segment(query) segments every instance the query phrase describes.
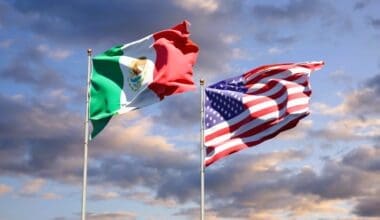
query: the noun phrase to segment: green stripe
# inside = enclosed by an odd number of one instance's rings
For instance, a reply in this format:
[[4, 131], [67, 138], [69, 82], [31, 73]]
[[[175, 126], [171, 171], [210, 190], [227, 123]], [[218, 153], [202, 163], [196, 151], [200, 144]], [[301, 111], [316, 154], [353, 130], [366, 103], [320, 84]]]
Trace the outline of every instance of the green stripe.
[[124, 54], [120, 47], [122, 46], [116, 46], [99, 55], [95, 56], [93, 59], [93, 67], [91, 79], [90, 94], [90, 108], [89, 106], [90, 116], [93, 126], [92, 138], [104, 128], [113, 115], [115, 115], [120, 108], [120, 95], [123, 87], [124, 81], [123, 75], [119, 63], [119, 57]]

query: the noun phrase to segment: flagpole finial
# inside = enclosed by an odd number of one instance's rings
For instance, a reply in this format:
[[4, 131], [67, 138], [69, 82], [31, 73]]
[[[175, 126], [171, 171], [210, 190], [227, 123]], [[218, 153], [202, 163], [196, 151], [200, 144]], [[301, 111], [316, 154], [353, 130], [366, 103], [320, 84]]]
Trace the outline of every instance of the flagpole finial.
[[90, 57], [92, 53], [92, 49], [90, 48], [86, 50], [88, 51], [87, 52]]
[[200, 85], [204, 85], [205, 80], [204, 79], [200, 79]]

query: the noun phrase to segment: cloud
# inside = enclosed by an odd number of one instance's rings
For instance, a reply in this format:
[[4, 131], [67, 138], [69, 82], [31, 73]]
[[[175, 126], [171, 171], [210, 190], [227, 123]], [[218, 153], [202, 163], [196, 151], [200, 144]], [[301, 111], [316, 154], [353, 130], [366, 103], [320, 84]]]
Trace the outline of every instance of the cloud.
[[33, 196], [40, 192], [42, 187], [46, 184], [45, 180], [43, 179], [37, 178], [39, 179], [34, 179], [29, 181], [24, 184], [20, 190], [19, 194], [22, 196]]
[[[5, 28], [16, 28], [30, 31], [42, 39], [48, 40], [59, 48], [63, 48], [68, 45], [77, 47], [92, 48], [102, 50], [117, 44], [133, 41], [151, 33], [168, 28], [187, 18], [190, 22], [191, 37], [201, 48], [197, 65], [201, 75], [215, 75], [226, 70], [231, 59], [229, 55], [229, 47], [221, 33], [238, 35], [235, 30], [232, 34], [226, 24], [224, 18], [228, 17], [231, 21], [241, 21], [239, 12], [243, 10], [242, 1], [232, 2], [227, 1], [222, 4], [213, 0], [201, 1], [197, 0], [177, 1], [167, 1], [163, 4], [152, 0], [147, 1], [111, 2], [94, 2], [90, 4], [83, 0], [73, 3], [62, 2], [53, 6], [44, 0], [38, 0], [31, 3], [20, 1], [14, 1], [7, 4], [5, 16], [7, 20]], [[52, 57], [61, 58], [68, 56], [70, 52], [60, 50], [59, 53], [51, 53]], [[111, 15], [128, 15], [128, 19], [109, 19]]]
[[[380, 188], [376, 183], [380, 178], [378, 170], [374, 169], [378, 156], [376, 147], [359, 147], [351, 151], [340, 160], [330, 160], [325, 163], [322, 169], [309, 167], [301, 169], [289, 169], [281, 166], [293, 160], [303, 161], [307, 155], [301, 151], [283, 151], [239, 157], [238, 163], [234, 159], [220, 167], [207, 169], [206, 184], [207, 199], [210, 203], [207, 212], [212, 212], [216, 218], [237, 218], [246, 219], [254, 217], [264, 217], [275, 219], [292, 218], [300, 218], [305, 219], [310, 218], [316, 213], [329, 219], [334, 219], [337, 215], [347, 219], [355, 219], [355, 214], [365, 217], [364, 213], [359, 213], [360, 206], [353, 201], [357, 199], [370, 198], [375, 194], [379, 192]], [[193, 209], [186, 209], [176, 214], [192, 216]], [[180, 187], [172, 183], [169, 188]], [[170, 196], [179, 195], [177, 191]], [[369, 162], [365, 164], [363, 157]], [[272, 213], [269, 217], [264, 213]], [[178, 182], [182, 184], [187, 180]], [[192, 178], [188, 176], [183, 178]]]
[[[153, 116], [153, 120], [158, 123], [166, 126], [184, 129], [189, 128], [193, 126], [199, 125], [200, 115], [200, 95], [198, 91], [179, 95], [177, 96], [169, 97], [164, 101], [165, 103], [160, 104], [160, 113]], [[177, 108], [173, 108], [173, 106], [180, 106]]]
[[[67, 86], [63, 78], [60, 74], [45, 63], [45, 57], [44, 51], [48, 50], [48, 48], [42, 45], [34, 47], [28, 47], [24, 49], [14, 57], [12, 59], [3, 69], [0, 69], [0, 76], [4, 78], [12, 81], [18, 84], [24, 84], [33, 87], [39, 90], [43, 89], [62, 88]], [[57, 54], [53, 51], [50, 56], [60, 59], [64, 57], [59, 51]], [[19, 59], [22, 57], [24, 59]]]
[[378, 94], [380, 94], [380, 75], [376, 75], [364, 81], [357, 89], [346, 92], [341, 103], [335, 106], [330, 106], [323, 103], [314, 103], [312, 106], [313, 112], [319, 114], [334, 117], [334, 119], [328, 122], [328, 126], [321, 130], [315, 129], [310, 131], [310, 137], [321, 137], [330, 140], [374, 140], [380, 137], [380, 122], [378, 118], [380, 110], [380, 99]]
[[[311, 2], [306, 0], [300, 0], [298, 1], [290, 2], [286, 5], [278, 6], [259, 4], [255, 5], [252, 9], [252, 12], [255, 19], [272, 24], [276, 24], [305, 22], [305, 21], [310, 19], [314, 16], [319, 14], [321, 8], [325, 6], [322, 2], [315, 0]], [[311, 3], [314, 7], [309, 7]]]
[[380, 27], [380, 19], [374, 18], [370, 18], [369, 22], [371, 26], [377, 29], [379, 29]]
[[359, 0], [361, 1], [357, 1], [354, 5], [354, 10], [361, 10], [368, 6], [370, 4], [371, 0]]
[[82, 120], [78, 115], [67, 110], [64, 102], [56, 103], [57, 99], [51, 100], [43, 94], [44, 100], [40, 102], [33, 100], [28, 100], [21, 96], [7, 97], [0, 95], [0, 113], [4, 114], [8, 116], [0, 119], [0, 170], [5, 175], [23, 174], [38, 177], [44, 177], [62, 179], [69, 179], [76, 175], [80, 168], [81, 149], [77, 145], [81, 142], [81, 124], [77, 122]]
[[0, 41], [0, 48], [8, 48], [13, 44], [14, 40], [10, 39], [6, 40], [4, 40]]
[[369, 197], [371, 198], [359, 199], [358, 204], [355, 208], [354, 213], [360, 216], [367, 217], [380, 217], [380, 208], [379, 210], [380, 205], [380, 201], [379, 197]]
[[363, 82], [363, 84], [358, 88], [347, 93], [343, 98], [342, 103], [338, 105], [333, 107], [326, 105], [322, 103], [318, 103], [314, 105], [316, 112], [327, 115], [333, 115], [337, 116], [341, 115], [352, 116], [356, 116], [365, 119], [371, 116], [377, 115], [380, 111], [380, 99], [378, 95], [380, 92], [380, 75], [376, 75]]
[[0, 197], [4, 195], [13, 191], [13, 188], [10, 186], [4, 184], [0, 184]]
[[362, 148], [355, 149], [346, 155], [342, 161], [344, 164], [361, 169], [361, 170], [371, 172], [380, 172], [380, 148], [378, 147], [360, 147]]
[[137, 219], [136, 214], [132, 212], [127, 212], [122, 211], [118, 212], [114, 212], [96, 213], [91, 213], [93, 212], [86, 213], [86, 215], [87, 219], [92, 220], [133, 220]]
[[56, 60], [61, 60], [67, 58], [71, 53], [70, 51], [65, 49], [59, 48], [54, 48], [54, 49], [47, 46], [47, 45], [42, 44], [37, 46], [37, 50], [43, 54], [45, 54], [51, 58], [55, 59]]
[[230, 34], [226, 33], [228, 34], [221, 34], [220, 37], [221, 37], [223, 42], [226, 44], [231, 44], [235, 43], [239, 41], [241, 37], [235, 34]]
[[152, 196], [152, 194], [148, 192], [128, 192], [121, 195], [125, 198], [126, 198], [141, 202], [150, 206], [157, 206], [170, 208], [177, 207], [179, 204], [173, 199], [165, 199]]
[[55, 200], [62, 199], [62, 196], [58, 194], [50, 192], [46, 193], [45, 192], [42, 196], [43, 199], [48, 200]]
[[[172, 21], [175, 21], [174, 17], [183, 17], [179, 15], [184, 12], [170, 4], [166, 4], [166, 7], [162, 7], [161, 3], [154, 1], [140, 2], [142, 1], [132, 1], [127, 4], [120, 2], [105, 3], [97, 2], [88, 5], [86, 1], [77, 1], [74, 5], [63, 2], [54, 6], [50, 5], [44, 0], [38, 0], [32, 4], [21, 1], [12, 2], [11, 7], [16, 11], [12, 14], [18, 14], [28, 26], [25, 27], [36, 33], [56, 39], [60, 42], [81, 43], [93, 43], [101, 41], [118, 41], [117, 43], [127, 40], [132, 40], [132, 38], [126, 39], [121, 39], [129, 36], [132, 37], [142, 33], [149, 33], [164, 24], [170, 25]], [[115, 15], [123, 15], [128, 14], [129, 19], [107, 19], [110, 14]], [[75, 37], [70, 33], [76, 33]], [[87, 11], [92, 13], [82, 13]]]
[[98, 201], [101, 200], [109, 200], [118, 198], [121, 196], [116, 192], [109, 191], [107, 192], [98, 192], [92, 193], [89, 197], [90, 200]]
[[[329, 2], [317, 0], [310, 1], [306, 0], [299, 0], [295, 1], [291, 1], [281, 4], [277, 4], [259, 3], [251, 6], [250, 12], [254, 20], [253, 22], [257, 24], [258, 28], [252, 29], [256, 40], [263, 43], [269, 43], [283, 45], [289, 45], [299, 41], [307, 35], [308, 30], [312, 30], [315, 34], [315, 26], [320, 27], [322, 31], [346, 32], [352, 30], [352, 24], [351, 17], [335, 8]], [[263, 26], [263, 23], [268, 25]], [[314, 7], [310, 7], [311, 4]]]
[[380, 120], [377, 118], [364, 118], [346, 117], [348, 118], [336, 119], [328, 122], [326, 128], [322, 129], [318, 129], [310, 130], [309, 133], [310, 136], [315, 138], [320, 137], [329, 140], [371, 140], [375, 139], [379, 136], [380, 132]]
[[184, 0], [182, 1], [173, 1], [174, 4], [178, 4], [181, 7], [185, 9], [190, 11], [194, 11], [201, 10], [207, 13], [212, 13], [216, 11], [219, 7], [219, 2], [215, 0]]

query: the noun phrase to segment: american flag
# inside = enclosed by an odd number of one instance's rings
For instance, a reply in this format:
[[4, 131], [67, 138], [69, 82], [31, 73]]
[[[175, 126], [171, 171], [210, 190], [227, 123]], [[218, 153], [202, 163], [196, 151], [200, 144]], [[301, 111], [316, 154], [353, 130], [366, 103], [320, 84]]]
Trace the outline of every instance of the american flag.
[[323, 67], [324, 63], [321, 61], [316, 62], [292, 63], [267, 65], [256, 68], [240, 76], [224, 80], [207, 87], [205, 92], [206, 96], [205, 105], [205, 140], [206, 152], [205, 165], [207, 166], [224, 157], [243, 149], [257, 145], [264, 141], [274, 137], [284, 130], [290, 129], [296, 126], [299, 120], [305, 117], [309, 114], [309, 100], [311, 93], [311, 88], [309, 82], [310, 73]]

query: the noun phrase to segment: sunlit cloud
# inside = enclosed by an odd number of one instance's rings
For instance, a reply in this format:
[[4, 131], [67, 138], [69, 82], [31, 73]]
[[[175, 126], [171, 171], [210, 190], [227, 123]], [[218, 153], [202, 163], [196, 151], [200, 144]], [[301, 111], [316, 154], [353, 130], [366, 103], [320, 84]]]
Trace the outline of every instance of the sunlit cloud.
[[13, 188], [11, 186], [3, 184], [0, 184], [0, 197], [5, 195], [5, 194], [9, 193], [13, 191]]
[[25, 183], [20, 190], [20, 195], [25, 196], [30, 196], [35, 195], [40, 192], [43, 186], [45, 185], [46, 181], [43, 179], [32, 179], [34, 180], [30, 180]]
[[187, 0], [177, 1], [175, 0], [172, 2], [187, 10], [192, 11], [200, 10], [205, 12], [208, 13], [212, 13], [216, 11], [219, 7], [219, 5], [218, 1], [214, 0]]

